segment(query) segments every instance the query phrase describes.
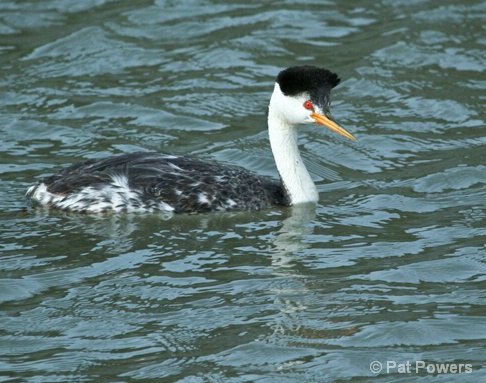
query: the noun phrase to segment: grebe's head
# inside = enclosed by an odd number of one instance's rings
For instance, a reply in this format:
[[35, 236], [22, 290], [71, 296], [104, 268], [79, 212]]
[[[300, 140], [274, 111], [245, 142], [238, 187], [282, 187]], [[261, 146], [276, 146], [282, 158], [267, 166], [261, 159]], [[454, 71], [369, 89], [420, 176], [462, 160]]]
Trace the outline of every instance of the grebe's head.
[[340, 80], [336, 74], [326, 69], [313, 66], [306, 65], [287, 68], [278, 74], [270, 104], [271, 111], [288, 126], [293, 126], [316, 123], [324, 126], [346, 137], [354, 140], [356, 138], [341, 127], [332, 119], [330, 111], [330, 101], [331, 89], [338, 85]]

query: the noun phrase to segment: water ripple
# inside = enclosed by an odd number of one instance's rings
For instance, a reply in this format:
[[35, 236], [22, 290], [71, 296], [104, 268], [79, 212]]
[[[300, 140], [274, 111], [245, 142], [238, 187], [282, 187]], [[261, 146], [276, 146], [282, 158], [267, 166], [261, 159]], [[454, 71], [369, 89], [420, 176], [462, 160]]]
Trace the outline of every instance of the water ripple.
[[[144, 380], [175, 382], [299, 382], [393, 380], [424, 383], [438, 378], [477, 382], [484, 376], [484, 313], [486, 186], [484, 119], [484, 1], [473, 0], [461, 5], [450, 2], [386, 0], [356, 4], [333, 1], [263, 3], [255, 1], [228, 4], [216, 1], [151, 2], [49, 0], [33, 2], [2, 1], [0, 5], [0, 108], [1, 156], [0, 211], [0, 367], [4, 381], [73, 382]], [[96, 216], [61, 213], [30, 207], [24, 199], [25, 190], [37, 179], [68, 163], [122, 152], [153, 150], [191, 154], [241, 166], [278, 179], [266, 132], [266, 112], [275, 74], [284, 67], [301, 63], [321, 65], [337, 71], [344, 81], [333, 92], [332, 114], [359, 139], [353, 143], [318, 127], [304, 127], [300, 133], [302, 154], [321, 193], [318, 205], [258, 212], [205, 215], [124, 215]], [[370, 361], [471, 363], [473, 373], [453, 375], [370, 373]]]

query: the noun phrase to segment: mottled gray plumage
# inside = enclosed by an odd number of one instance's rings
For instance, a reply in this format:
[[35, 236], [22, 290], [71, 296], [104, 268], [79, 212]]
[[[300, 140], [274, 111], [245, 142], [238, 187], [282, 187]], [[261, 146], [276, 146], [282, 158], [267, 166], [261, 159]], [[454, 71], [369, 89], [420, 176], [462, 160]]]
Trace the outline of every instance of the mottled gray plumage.
[[[274, 205], [289, 205], [289, 201], [280, 183], [235, 166], [227, 166], [195, 158], [157, 153], [138, 152], [111, 157], [99, 160], [91, 160], [70, 166], [52, 176], [39, 180], [37, 184], [46, 184], [48, 192], [57, 195], [66, 195], [75, 194], [88, 187], [95, 190], [104, 188], [109, 185], [115, 194], [120, 186], [114, 185], [113, 178], [126, 178], [128, 185], [132, 192], [131, 196], [120, 201], [120, 206], [113, 206], [108, 199], [113, 198], [111, 193], [104, 194], [107, 210], [122, 211], [144, 209], [154, 211], [163, 209], [157, 209], [158, 201], [163, 201], [177, 213], [186, 212], [193, 212], [197, 213], [213, 211], [250, 210], [259, 210], [268, 208]], [[87, 211], [89, 206], [100, 202], [94, 200], [90, 193], [86, 193], [81, 199], [76, 201], [78, 207], [75, 211], [83, 211], [84, 204]]]

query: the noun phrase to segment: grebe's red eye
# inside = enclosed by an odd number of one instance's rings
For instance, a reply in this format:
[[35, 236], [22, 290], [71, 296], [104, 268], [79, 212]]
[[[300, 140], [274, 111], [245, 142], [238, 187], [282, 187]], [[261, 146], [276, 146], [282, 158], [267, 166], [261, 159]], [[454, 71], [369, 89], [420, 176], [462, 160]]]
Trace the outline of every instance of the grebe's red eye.
[[305, 101], [304, 106], [305, 108], [309, 110], [313, 110], [314, 106], [313, 108], [313, 105], [311, 101]]

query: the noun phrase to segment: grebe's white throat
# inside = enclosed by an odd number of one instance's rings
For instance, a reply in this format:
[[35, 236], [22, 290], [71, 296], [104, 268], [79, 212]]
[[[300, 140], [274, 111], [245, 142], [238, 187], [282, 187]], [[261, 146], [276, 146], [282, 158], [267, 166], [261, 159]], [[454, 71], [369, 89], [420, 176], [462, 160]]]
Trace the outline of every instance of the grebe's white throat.
[[296, 104], [301, 108], [308, 96], [303, 95], [291, 100], [283, 94], [278, 83], [276, 82], [269, 106], [268, 121], [268, 130], [271, 147], [282, 183], [287, 192], [292, 205], [303, 203], [316, 203], [319, 197], [317, 189], [302, 159], [298, 146], [298, 125], [307, 122], [298, 116], [293, 116]]

